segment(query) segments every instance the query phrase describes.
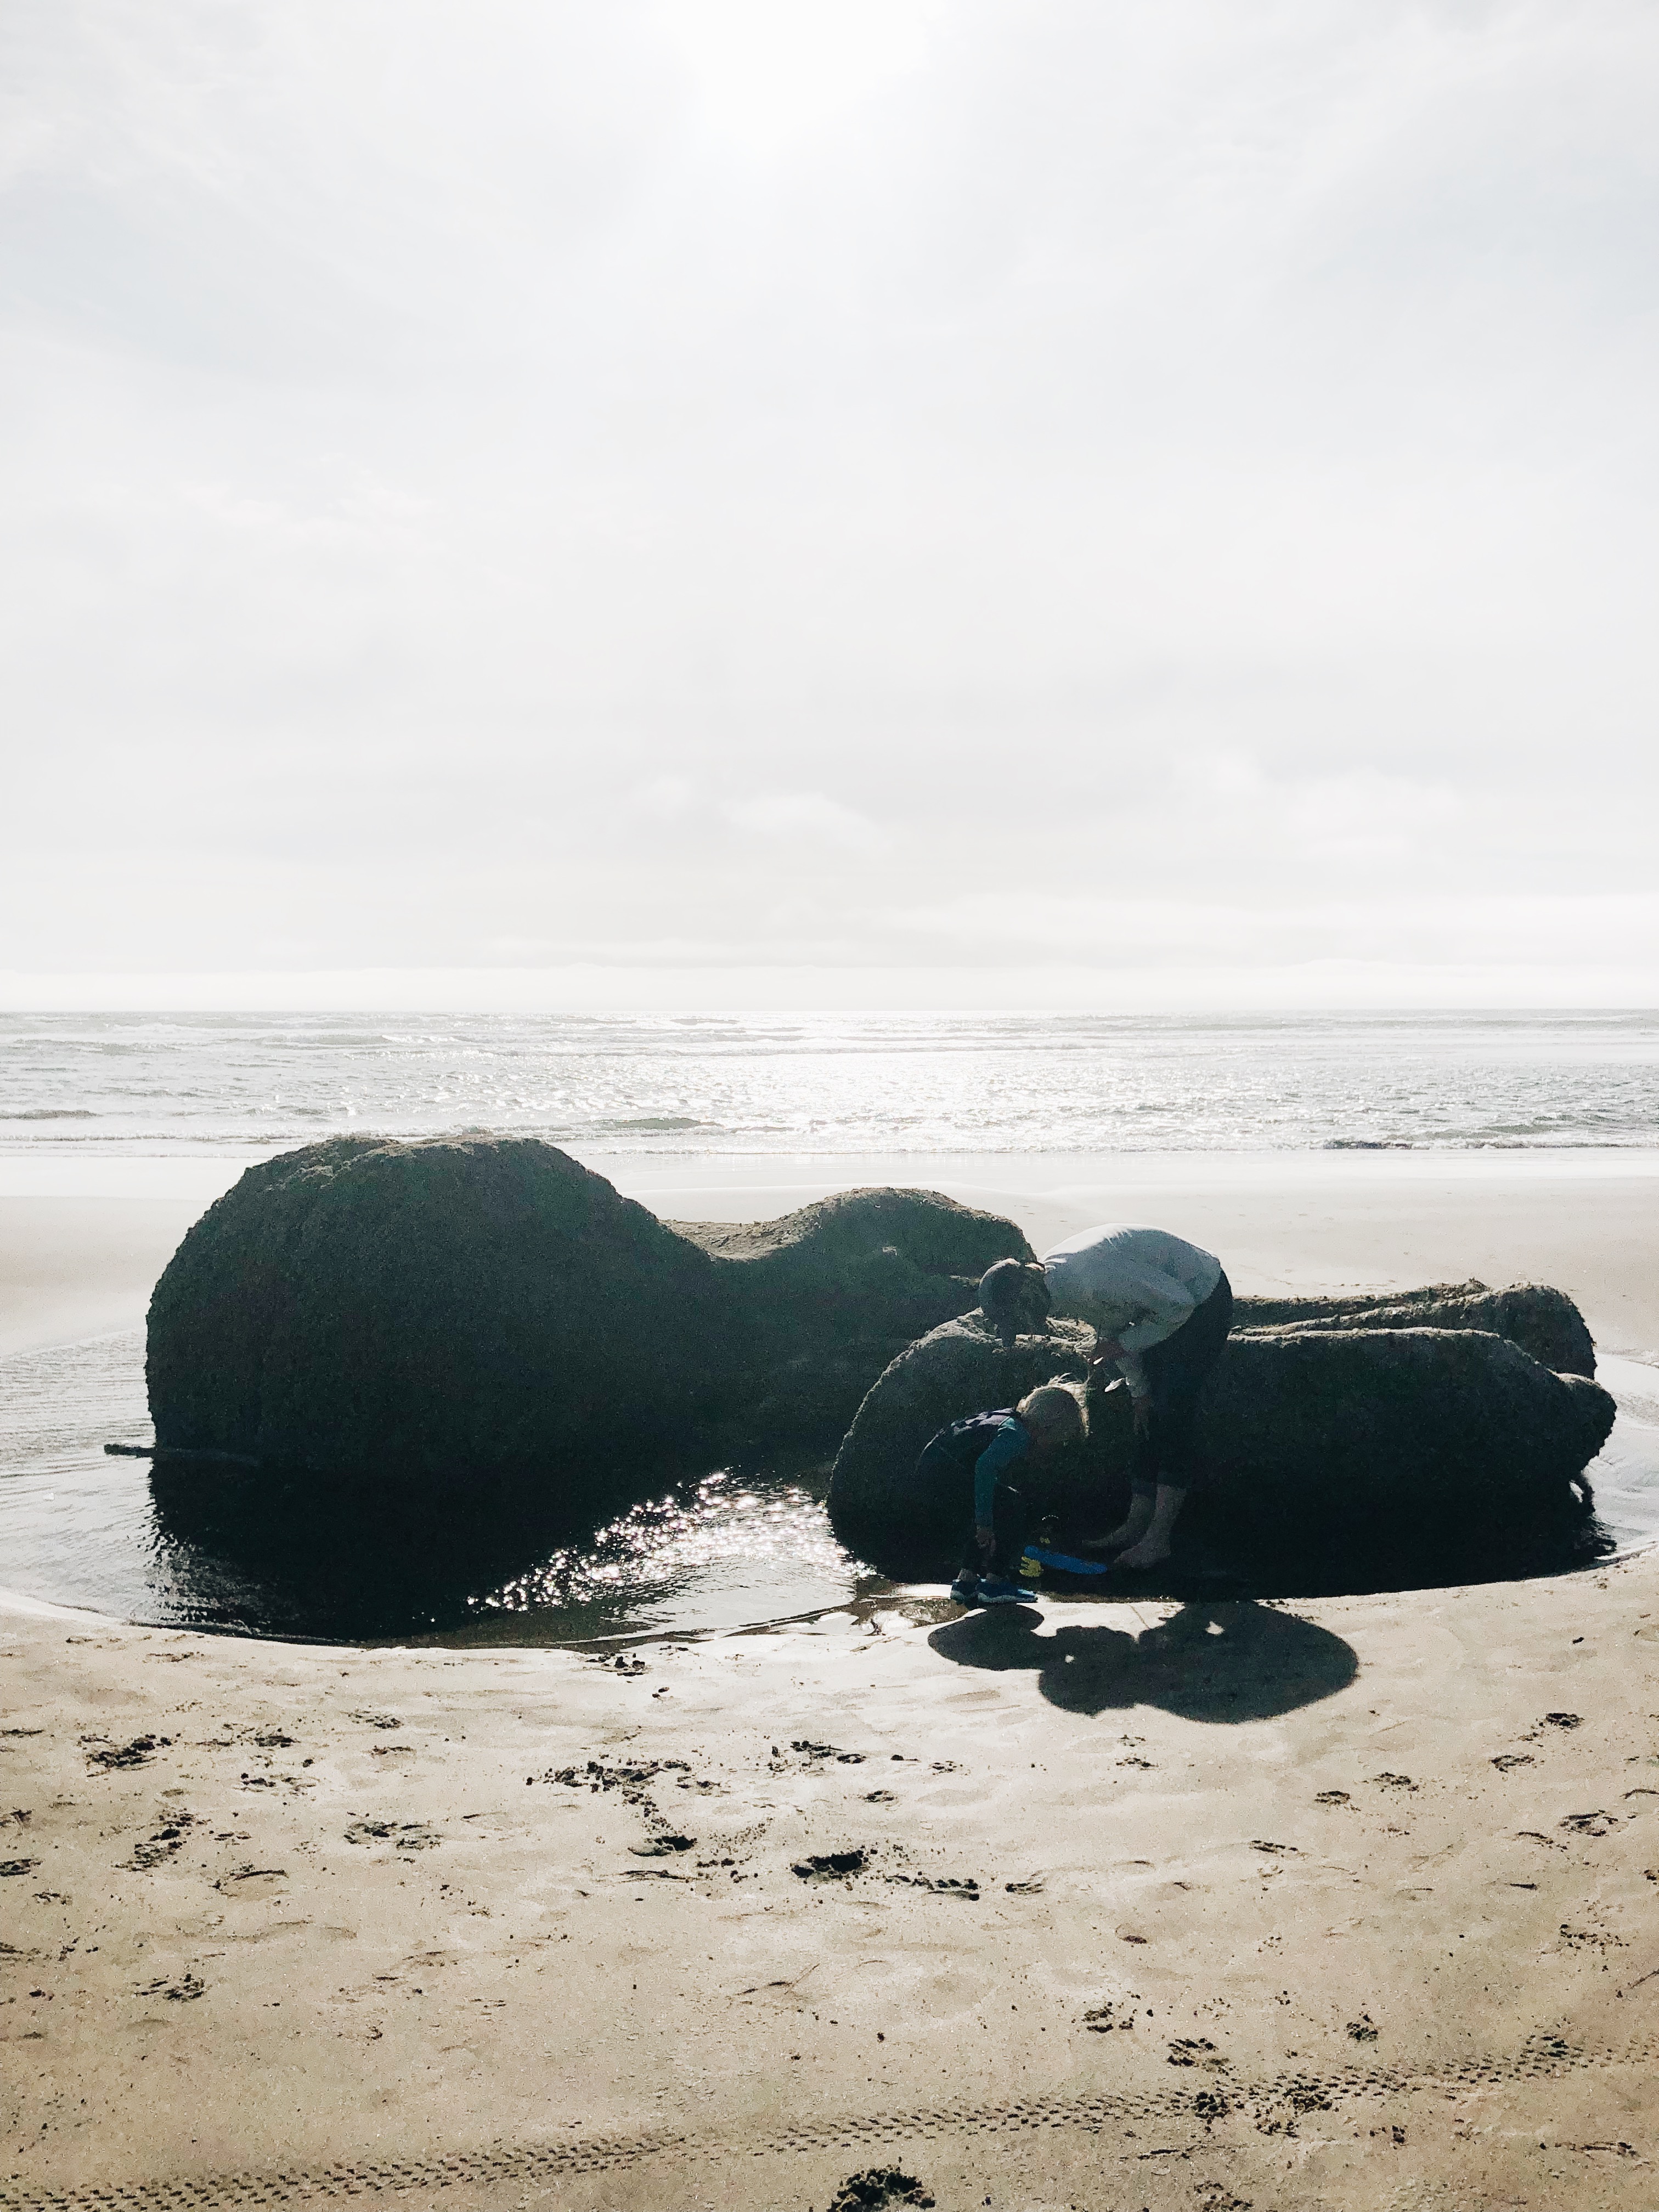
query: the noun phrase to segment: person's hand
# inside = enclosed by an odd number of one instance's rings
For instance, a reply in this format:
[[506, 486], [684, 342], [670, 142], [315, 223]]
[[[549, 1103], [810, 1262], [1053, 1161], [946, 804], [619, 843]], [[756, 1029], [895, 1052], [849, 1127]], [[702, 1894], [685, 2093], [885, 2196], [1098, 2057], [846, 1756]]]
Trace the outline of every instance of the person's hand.
[[1144, 1437], [1149, 1433], [1152, 1408], [1152, 1401], [1150, 1394], [1132, 1400], [1133, 1429], [1136, 1436]]
[[994, 1552], [996, 1540], [994, 1528], [980, 1528], [975, 1531], [977, 1546], [982, 1559], [988, 1560]]

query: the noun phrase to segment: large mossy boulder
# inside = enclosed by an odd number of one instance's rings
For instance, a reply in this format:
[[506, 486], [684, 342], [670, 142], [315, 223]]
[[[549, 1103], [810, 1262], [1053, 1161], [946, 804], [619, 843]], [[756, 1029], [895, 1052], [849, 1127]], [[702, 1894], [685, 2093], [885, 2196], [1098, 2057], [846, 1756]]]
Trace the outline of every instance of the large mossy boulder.
[[878, 1187], [834, 1194], [775, 1220], [746, 1224], [676, 1222], [666, 1224], [711, 1256], [716, 1266], [715, 1292], [723, 1315], [728, 1427], [744, 1442], [763, 1446], [769, 1437], [811, 1435], [831, 1443], [843, 1432], [872, 1382], [895, 1355], [943, 1322], [976, 1306], [979, 1278], [999, 1258], [1033, 1256], [1013, 1224], [930, 1192]]
[[149, 1316], [148, 1382], [158, 1443], [233, 1451], [299, 1469], [343, 1474], [386, 1468], [406, 1480], [526, 1468], [544, 1458], [603, 1446], [608, 1434], [665, 1440], [703, 1412], [710, 1392], [700, 1331], [685, 1324], [708, 1301], [714, 1271], [707, 1256], [556, 1149], [532, 1140], [443, 1140], [404, 1145], [351, 1138], [332, 1139], [253, 1168], [190, 1231], [155, 1288]]
[[1578, 1309], [1565, 1292], [1547, 1285], [1525, 1282], [1495, 1291], [1474, 1279], [1463, 1284], [1431, 1285], [1405, 1292], [1293, 1298], [1240, 1297], [1236, 1301], [1234, 1332], [1420, 1328], [1484, 1331], [1507, 1338], [1553, 1372], [1595, 1377], [1594, 1341]]
[[[1613, 1401], [1589, 1379], [1547, 1369], [1511, 1340], [1487, 1330], [1407, 1327], [1251, 1329], [1231, 1339], [1200, 1401], [1197, 1444], [1209, 1481], [1189, 1512], [1197, 1526], [1341, 1530], [1351, 1542], [1389, 1540], [1409, 1522], [1436, 1527], [1578, 1512], [1578, 1479], [1612, 1427]], [[1055, 1372], [1080, 1374], [1091, 1333], [1068, 1322], [1005, 1346], [977, 1311], [940, 1328], [902, 1354], [871, 1389], [838, 1454], [829, 1495], [830, 1518], [839, 1539], [883, 1571], [908, 1580], [946, 1577], [962, 1552], [963, 1506], [959, 1485], [920, 1489], [914, 1472], [921, 1449], [944, 1424], [976, 1408], [1009, 1403]], [[1116, 1386], [1091, 1396], [1087, 1439], [1059, 1457], [1032, 1499], [1074, 1537], [1110, 1528], [1126, 1506], [1133, 1431], [1127, 1391]]]
[[403, 1486], [470, 1485], [488, 1475], [525, 1476], [592, 1501], [628, 1493], [635, 1473], [754, 1437], [833, 1441], [899, 1344], [975, 1303], [977, 1277], [995, 1258], [1030, 1252], [1014, 1225], [925, 1193], [854, 1193], [767, 1225], [677, 1231], [550, 1144], [525, 1137], [397, 1141], [367, 1137], [335, 1139], [254, 1167], [189, 1232], [155, 1289], [149, 1313], [148, 1377], [158, 1444], [170, 1450], [230, 1453], [328, 1480], [375, 1474]]

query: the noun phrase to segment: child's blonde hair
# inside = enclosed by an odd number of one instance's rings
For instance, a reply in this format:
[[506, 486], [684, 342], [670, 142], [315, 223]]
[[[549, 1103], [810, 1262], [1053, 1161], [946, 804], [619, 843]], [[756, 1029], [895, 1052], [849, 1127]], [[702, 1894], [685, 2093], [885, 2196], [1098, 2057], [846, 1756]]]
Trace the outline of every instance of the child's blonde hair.
[[1057, 1378], [1032, 1390], [1019, 1402], [1016, 1409], [1020, 1419], [1030, 1425], [1053, 1432], [1063, 1432], [1068, 1439], [1080, 1437], [1085, 1432], [1085, 1415], [1080, 1394], [1076, 1387]]

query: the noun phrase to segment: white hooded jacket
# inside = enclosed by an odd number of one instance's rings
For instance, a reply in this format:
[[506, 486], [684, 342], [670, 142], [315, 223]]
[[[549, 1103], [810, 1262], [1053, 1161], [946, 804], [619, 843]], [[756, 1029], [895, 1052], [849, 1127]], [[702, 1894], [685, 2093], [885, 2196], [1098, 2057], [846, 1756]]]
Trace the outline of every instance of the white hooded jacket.
[[1139, 1354], [1175, 1334], [1215, 1289], [1222, 1275], [1221, 1263], [1214, 1255], [1166, 1231], [1120, 1224], [1103, 1224], [1079, 1232], [1042, 1255], [1053, 1313], [1089, 1322], [1103, 1336], [1119, 1341], [1125, 1355], [1118, 1363], [1134, 1398], [1143, 1398], [1151, 1389]]

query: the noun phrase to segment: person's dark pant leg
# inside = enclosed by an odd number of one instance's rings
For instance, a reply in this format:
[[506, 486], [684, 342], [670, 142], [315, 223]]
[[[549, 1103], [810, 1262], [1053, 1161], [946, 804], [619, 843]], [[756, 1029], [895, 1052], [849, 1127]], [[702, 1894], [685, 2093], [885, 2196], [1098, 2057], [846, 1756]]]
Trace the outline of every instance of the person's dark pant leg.
[[981, 1552], [974, 1515], [972, 1474], [966, 1485], [965, 1512], [968, 1531], [962, 1564], [963, 1571], [972, 1574], [992, 1575], [1012, 1580], [1017, 1577], [1026, 1540], [1029, 1517], [1024, 1494], [1000, 1483], [994, 1491], [993, 1506], [994, 1548], [988, 1559]]
[[994, 1547], [988, 1559], [980, 1551], [975, 1514], [975, 1475], [973, 1462], [960, 1459], [943, 1443], [936, 1439], [924, 1449], [915, 1466], [915, 1485], [919, 1495], [936, 1499], [942, 1508], [948, 1498], [959, 1497], [965, 1535], [961, 1569], [971, 1575], [993, 1575], [1012, 1579], [1017, 1576], [1030, 1525], [1026, 1499], [1022, 1492], [1000, 1481], [994, 1488], [993, 1504]]
[[1017, 1579], [1025, 1544], [1028, 1524], [1026, 1501], [1024, 1493], [1000, 1483], [994, 1497], [994, 1522], [995, 1546], [988, 1571], [1006, 1580]]
[[1131, 1478], [1135, 1492], [1150, 1495], [1161, 1483], [1188, 1490], [1195, 1486], [1200, 1473], [1193, 1451], [1195, 1419], [1201, 1388], [1218, 1361], [1231, 1327], [1234, 1297], [1224, 1270], [1214, 1290], [1172, 1336], [1148, 1348], [1142, 1359], [1152, 1395], [1147, 1432], [1137, 1439]]

